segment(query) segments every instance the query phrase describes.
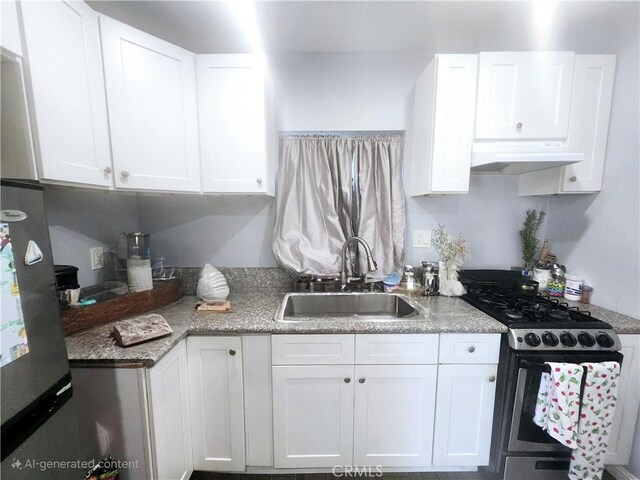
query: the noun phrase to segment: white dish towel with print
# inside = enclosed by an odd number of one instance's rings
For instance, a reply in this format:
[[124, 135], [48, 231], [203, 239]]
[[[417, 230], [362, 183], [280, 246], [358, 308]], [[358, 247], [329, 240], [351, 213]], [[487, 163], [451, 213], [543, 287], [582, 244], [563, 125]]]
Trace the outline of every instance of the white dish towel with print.
[[572, 454], [568, 479], [573, 480], [585, 479], [592, 480], [600, 480], [603, 473], [605, 456], [610, 432], [617, 402], [617, 393], [620, 370], [619, 362], [602, 362], [600, 363], [582, 363], [586, 371], [586, 375], [576, 442], [576, 446]]
[[547, 362], [551, 370], [550, 374], [544, 373], [542, 375], [536, 403], [535, 414], [533, 419], [536, 424], [548, 432], [548, 434], [564, 445], [572, 449], [576, 447], [578, 427], [581, 383], [584, 371], [582, 366], [576, 364]]

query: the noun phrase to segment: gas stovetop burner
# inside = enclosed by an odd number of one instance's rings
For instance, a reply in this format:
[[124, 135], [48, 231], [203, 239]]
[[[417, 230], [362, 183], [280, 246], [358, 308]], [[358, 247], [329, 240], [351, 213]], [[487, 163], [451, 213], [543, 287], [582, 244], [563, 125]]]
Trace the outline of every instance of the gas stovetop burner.
[[504, 316], [511, 320], [521, 320], [525, 318], [525, 314], [521, 311], [519, 310], [507, 309], [502, 312], [503, 316]]
[[499, 272], [499, 274], [510, 274], [502, 280], [476, 281], [470, 276], [467, 277], [467, 294], [462, 297], [469, 303], [509, 327], [508, 339], [510, 347], [516, 350], [540, 351], [545, 350], [561, 351], [588, 350], [614, 351], [620, 348], [619, 340], [610, 325], [591, 316], [590, 312], [571, 306], [563, 300], [546, 296], [539, 293], [531, 294], [523, 293], [515, 288], [518, 284], [518, 276], [510, 272]]
[[571, 315], [568, 311], [564, 310], [552, 310], [554, 311], [549, 311], [547, 314], [548, 318], [554, 321], [571, 321]]

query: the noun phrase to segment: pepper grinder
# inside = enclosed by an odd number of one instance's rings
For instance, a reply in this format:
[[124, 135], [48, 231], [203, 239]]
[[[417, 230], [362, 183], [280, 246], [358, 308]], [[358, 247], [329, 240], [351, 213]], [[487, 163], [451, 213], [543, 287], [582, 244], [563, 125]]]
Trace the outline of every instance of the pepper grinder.
[[423, 270], [424, 296], [437, 296], [439, 293], [439, 280], [438, 275], [439, 273], [437, 267], [434, 266], [432, 262], [422, 261]]

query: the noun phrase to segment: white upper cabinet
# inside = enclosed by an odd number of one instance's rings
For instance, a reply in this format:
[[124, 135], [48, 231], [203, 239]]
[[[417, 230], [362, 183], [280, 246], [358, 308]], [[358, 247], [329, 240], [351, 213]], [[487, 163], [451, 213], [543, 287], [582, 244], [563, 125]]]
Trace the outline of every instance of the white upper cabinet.
[[112, 145], [115, 181], [117, 188], [174, 191], [200, 191], [200, 168], [198, 147], [195, 63], [195, 54], [102, 15], [100, 23]]
[[410, 192], [411, 196], [450, 193], [468, 193], [476, 97], [477, 55], [437, 55], [416, 81], [414, 113], [411, 135], [410, 174]]
[[575, 54], [571, 52], [482, 52], [479, 56], [478, 79], [478, 94], [475, 137], [479, 140], [542, 139], [562, 139], [567, 137], [569, 116], [571, 104], [571, 89]]
[[203, 192], [275, 194], [269, 164], [274, 162], [276, 137], [273, 95], [268, 77], [264, 55], [253, 54], [197, 55], [200, 132], [200, 145], [202, 158]]
[[538, 171], [521, 175], [519, 181], [519, 192], [520, 196], [554, 194], [583, 193], [591, 193], [600, 191], [602, 186], [607, 139], [616, 64], [616, 55], [576, 55], [571, 102], [571, 116], [569, 122], [567, 145], [569, 151], [583, 153], [585, 157], [581, 162], [563, 167]]
[[28, 79], [31, 87], [33, 131], [40, 178], [45, 181], [49, 180], [107, 187], [112, 186], [111, 161], [104, 84], [103, 79], [97, 14], [83, 2], [66, 2], [57, 0], [48, 2], [21, 2], [25, 41]]

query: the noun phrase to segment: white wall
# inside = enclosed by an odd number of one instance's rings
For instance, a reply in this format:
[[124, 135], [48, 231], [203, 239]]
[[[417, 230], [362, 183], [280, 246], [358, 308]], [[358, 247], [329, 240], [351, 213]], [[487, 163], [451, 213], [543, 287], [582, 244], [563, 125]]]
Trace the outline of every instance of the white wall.
[[639, 318], [640, 312], [640, 233], [639, 229], [640, 209], [640, 183], [639, 94], [640, 84], [638, 6], [636, 2], [635, 14], [620, 18], [615, 27], [604, 26], [598, 31], [592, 32], [587, 43], [598, 45], [596, 52], [614, 52], [618, 54], [602, 191], [594, 195], [556, 196], [550, 199], [549, 210], [548, 233], [552, 249], [572, 273], [583, 275], [586, 282], [594, 287], [593, 302], [604, 307]]
[[284, 131], [346, 131], [369, 130], [404, 130], [407, 125], [406, 103], [417, 77], [434, 55], [427, 52], [397, 53], [298, 53], [278, 55], [271, 58], [271, 68], [277, 84], [279, 119], [279, 130]]
[[170, 196], [152, 196], [139, 198], [140, 228], [150, 234], [152, 256], [163, 256], [167, 264], [174, 266], [197, 267], [209, 262], [217, 266], [230, 267], [277, 266], [271, 250], [275, 215], [274, 209], [275, 201], [271, 198], [257, 197]]
[[139, 231], [139, 223], [138, 204], [135, 195], [99, 191], [71, 189], [46, 186], [44, 194], [44, 199], [55, 264], [73, 265], [79, 268], [78, 277], [80, 286], [86, 286], [102, 282], [113, 278], [113, 271], [107, 268], [95, 271], [91, 270], [90, 248], [110, 245], [117, 246], [120, 232]]

